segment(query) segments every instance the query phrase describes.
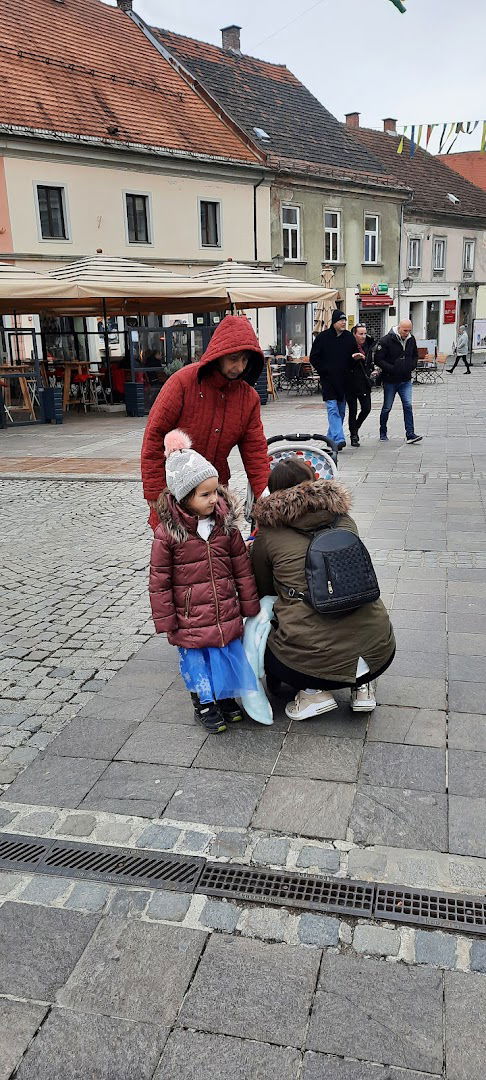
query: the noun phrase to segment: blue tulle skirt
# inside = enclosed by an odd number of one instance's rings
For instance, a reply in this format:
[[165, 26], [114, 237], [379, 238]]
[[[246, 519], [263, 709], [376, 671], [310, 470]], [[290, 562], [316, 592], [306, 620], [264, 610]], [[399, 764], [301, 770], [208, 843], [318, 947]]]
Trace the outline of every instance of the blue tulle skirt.
[[222, 648], [213, 647], [196, 649], [179, 648], [179, 657], [180, 671], [188, 690], [197, 694], [202, 703], [228, 698], [239, 697], [244, 693], [257, 689], [256, 677], [245, 654], [241, 640], [237, 639]]

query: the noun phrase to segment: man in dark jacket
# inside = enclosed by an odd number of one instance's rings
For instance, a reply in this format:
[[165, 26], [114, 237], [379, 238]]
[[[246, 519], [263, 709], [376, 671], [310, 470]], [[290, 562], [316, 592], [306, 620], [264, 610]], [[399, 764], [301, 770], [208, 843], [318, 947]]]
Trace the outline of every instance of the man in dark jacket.
[[342, 450], [346, 445], [343, 426], [346, 405], [345, 394], [346, 376], [351, 367], [353, 354], [357, 353], [356, 344], [353, 336], [346, 328], [346, 315], [338, 310], [332, 313], [331, 327], [316, 336], [310, 354], [310, 362], [318, 373], [321, 381], [322, 395], [327, 407], [328, 425], [327, 437], [335, 442], [338, 450]]
[[387, 421], [397, 392], [402, 403], [407, 443], [413, 444], [421, 441], [422, 436], [415, 434], [412, 404], [412, 388], [411, 375], [417, 364], [418, 355], [416, 341], [412, 333], [412, 323], [408, 320], [403, 320], [379, 341], [375, 354], [375, 363], [382, 371], [384, 392], [383, 405], [380, 415], [380, 441], [387, 441]]

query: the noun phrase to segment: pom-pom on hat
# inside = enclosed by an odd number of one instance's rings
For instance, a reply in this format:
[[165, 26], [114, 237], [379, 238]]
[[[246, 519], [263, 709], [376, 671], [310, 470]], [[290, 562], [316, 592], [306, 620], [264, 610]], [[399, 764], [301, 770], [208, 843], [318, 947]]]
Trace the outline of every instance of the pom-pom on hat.
[[166, 479], [167, 487], [178, 503], [193, 490], [210, 477], [218, 477], [218, 473], [215, 467], [201, 455], [193, 449], [189, 436], [184, 432], [178, 429], [174, 429], [166, 435], [164, 443], [166, 462]]

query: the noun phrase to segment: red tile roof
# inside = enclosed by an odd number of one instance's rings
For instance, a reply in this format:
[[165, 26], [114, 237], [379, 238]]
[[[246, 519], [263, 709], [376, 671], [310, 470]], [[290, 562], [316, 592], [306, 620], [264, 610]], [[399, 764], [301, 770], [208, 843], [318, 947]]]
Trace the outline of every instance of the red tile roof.
[[387, 174], [381, 162], [352, 137], [344, 125], [335, 118], [286, 67], [200, 41], [163, 29], [152, 27], [152, 32], [161, 44], [180, 64], [184, 65], [224, 108], [231, 117], [255, 140], [255, 129], [263, 129], [269, 137], [260, 143], [268, 156], [268, 165], [285, 170], [375, 185], [396, 189], [404, 187]]
[[0, 84], [0, 124], [97, 139], [120, 145], [135, 144], [164, 150], [240, 161], [256, 164], [264, 157], [210, 106], [155, 48], [136, 25], [119, 9], [96, 0], [2, 0], [2, 16], [0, 22], [0, 58], [2, 73]]
[[467, 180], [486, 191], [486, 153], [478, 151], [470, 151], [468, 152], [461, 152], [444, 155], [437, 155], [440, 160], [451, 169], [461, 175]]
[[[413, 199], [408, 213], [418, 212], [429, 215], [439, 215], [445, 218], [475, 218], [486, 219], [486, 196], [485, 192], [451, 170], [437, 157], [422, 149], [417, 148], [413, 157], [409, 155], [410, 143], [405, 138], [403, 153], [399, 156], [397, 152], [400, 136], [365, 128], [357, 128], [352, 131], [354, 137], [372, 153], [381, 159], [383, 166], [386, 170], [413, 190]], [[456, 205], [447, 198], [449, 192], [460, 200]]]

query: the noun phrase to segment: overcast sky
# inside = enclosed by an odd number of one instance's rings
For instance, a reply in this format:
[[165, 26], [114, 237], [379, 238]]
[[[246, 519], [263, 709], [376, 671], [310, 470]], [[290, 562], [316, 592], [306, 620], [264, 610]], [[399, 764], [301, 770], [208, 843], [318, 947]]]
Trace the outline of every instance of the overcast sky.
[[[380, 128], [383, 116], [394, 116], [403, 124], [486, 119], [486, 0], [406, 0], [407, 12], [401, 15], [389, 0], [229, 0], [134, 0], [134, 9], [149, 23], [220, 45], [220, 27], [234, 23], [241, 25], [242, 52], [288, 66], [335, 116], [343, 120], [345, 112], [361, 111], [361, 124]], [[476, 149], [480, 144], [480, 125], [473, 136], [458, 141], [454, 149]]]

